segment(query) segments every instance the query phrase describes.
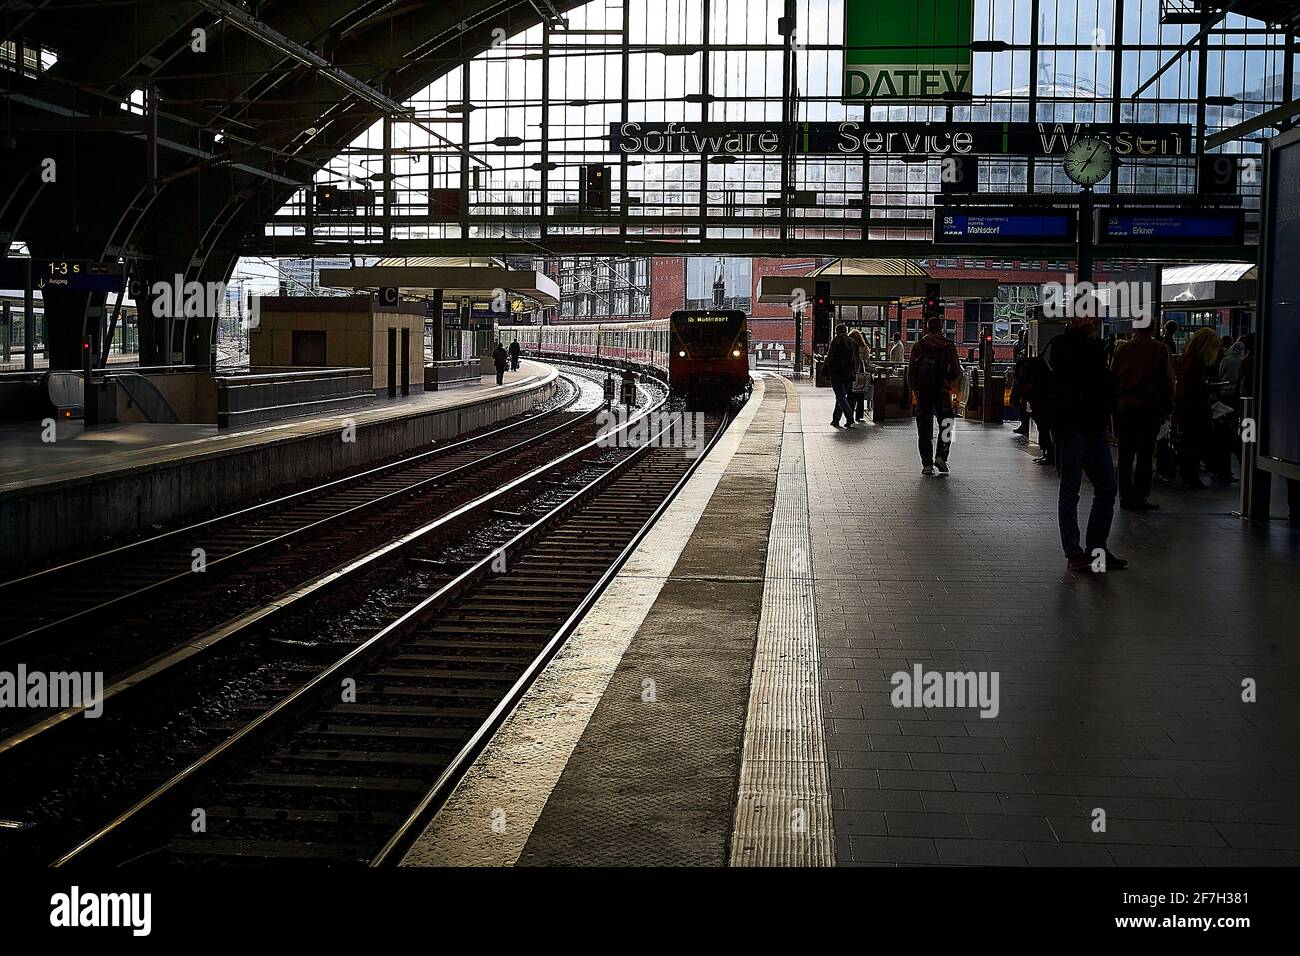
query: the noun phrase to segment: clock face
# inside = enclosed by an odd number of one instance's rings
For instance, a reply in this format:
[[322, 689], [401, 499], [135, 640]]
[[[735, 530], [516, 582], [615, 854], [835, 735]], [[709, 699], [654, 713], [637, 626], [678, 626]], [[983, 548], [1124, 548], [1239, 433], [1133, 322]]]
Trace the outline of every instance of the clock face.
[[1110, 174], [1113, 166], [1113, 156], [1110, 144], [1104, 140], [1092, 137], [1077, 139], [1067, 150], [1064, 159], [1064, 169], [1068, 177], [1075, 183], [1085, 186], [1093, 186]]

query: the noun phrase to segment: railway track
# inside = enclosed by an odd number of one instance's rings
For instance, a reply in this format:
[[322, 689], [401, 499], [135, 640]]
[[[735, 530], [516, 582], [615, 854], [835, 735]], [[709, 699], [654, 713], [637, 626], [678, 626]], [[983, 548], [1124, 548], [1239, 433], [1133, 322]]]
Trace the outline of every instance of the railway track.
[[[58, 865], [265, 863], [385, 864], [395, 861], [536, 674], [563, 641], [702, 457], [698, 448], [661, 447], [651, 438], [639, 448], [611, 448], [596, 442], [569, 457], [569, 479], [539, 494], [535, 483], [493, 506], [502, 526], [487, 551], [460, 570], [430, 580], [428, 593], [409, 609], [323, 664], [302, 662], [279, 674], [280, 685], [265, 688], [251, 717], [223, 728], [223, 737], [110, 821], [97, 827], [57, 860]], [[708, 421], [709, 448], [726, 424], [719, 416]]]
[[[391, 552], [399, 553], [411, 543], [411, 528], [426, 529], [461, 513], [463, 504], [481, 499], [483, 488], [509, 488], [510, 477], [591, 441], [596, 410], [572, 411], [570, 400], [546, 415], [537, 415], [479, 437], [288, 496], [288, 509], [257, 506], [143, 542], [149, 571], [161, 566], [163, 571], [139, 584], [140, 571], [123, 556], [136, 553], [133, 545], [51, 569], [56, 581], [112, 558], [123, 566], [114, 579], [136, 586], [124, 596], [121, 587], [94, 608], [76, 607], [58, 628], [26, 633], [0, 649], [0, 666], [20, 664], [30, 672], [98, 671], [107, 675], [105, 697], [111, 700], [154, 684], [164, 671], [194, 664], [220, 644], [232, 642], [361, 575]], [[7, 708], [0, 716], [0, 755], [64, 726], [86, 708], [73, 706], [44, 713]], [[214, 572], [171, 574], [172, 564], [188, 555], [190, 543], [230, 528], [239, 548]], [[41, 601], [25, 589], [15, 606]], [[103, 625], [86, 627], [92, 611]], [[115, 608], [125, 611], [120, 618], [106, 619]], [[256, 525], [250, 530], [245, 517], [251, 514]]]
[[[446, 495], [452, 482], [465, 483], [489, 465], [511, 466], [511, 456], [583, 424], [596, 411], [569, 412], [582, 393], [574, 380], [568, 378], [569, 397], [554, 407], [490, 431], [160, 534], [0, 582], [0, 601], [8, 602], [6, 614], [0, 622], [0, 654], [7, 656], [25, 652], [35, 639], [61, 635], [125, 611], [142, 600], [156, 602], [164, 592], [184, 590], [192, 606], [206, 602], [228, 574], [300, 545], [317, 551], [344, 546], [356, 534], [357, 522], [383, 519], [401, 501], [436, 489]], [[239, 593], [223, 595], [222, 608], [239, 604]], [[195, 573], [200, 554], [204, 578]]]

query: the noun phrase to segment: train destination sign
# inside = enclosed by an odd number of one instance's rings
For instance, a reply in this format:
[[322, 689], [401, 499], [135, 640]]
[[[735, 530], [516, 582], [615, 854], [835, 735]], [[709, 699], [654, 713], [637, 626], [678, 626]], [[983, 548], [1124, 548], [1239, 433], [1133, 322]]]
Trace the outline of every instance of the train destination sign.
[[1065, 209], [1033, 210], [998, 207], [974, 207], [968, 208], [942, 207], [936, 209], [933, 241], [937, 244], [946, 242], [1015, 243], [1072, 243], [1077, 241], [1078, 214], [1076, 210]]
[[1240, 244], [1244, 242], [1244, 214], [1239, 208], [1229, 210], [1161, 212], [1157, 211], [1130, 213], [1099, 210], [1097, 214], [1097, 242], [1102, 243], [1164, 243], [1186, 245], [1201, 243], [1226, 244]]
[[773, 123], [662, 123], [618, 122], [610, 124], [609, 151], [625, 155], [728, 155], [781, 156], [789, 143], [795, 153], [811, 155], [925, 155], [940, 158], [953, 155], [1005, 155], [1044, 156], [1063, 155], [1079, 137], [1096, 137], [1110, 141], [1119, 158], [1192, 156], [1191, 126], [1176, 124], [1120, 124], [1116, 127], [1083, 123], [1022, 123], [1000, 122], [945, 123], [844, 121], [798, 123], [790, 130]]

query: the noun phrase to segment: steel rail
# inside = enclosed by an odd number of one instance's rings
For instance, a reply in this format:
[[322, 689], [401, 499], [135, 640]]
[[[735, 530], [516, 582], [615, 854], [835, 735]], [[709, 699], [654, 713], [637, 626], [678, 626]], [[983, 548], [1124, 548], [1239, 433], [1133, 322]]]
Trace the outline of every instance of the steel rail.
[[146, 538], [120, 545], [16, 578], [0, 580], [0, 593], [6, 588], [29, 584], [44, 576], [81, 567], [95, 561], [117, 556], [134, 549], [200, 530], [215, 524], [247, 516], [256, 512], [284, 505], [288, 503], [411, 464], [429, 456], [443, 455], [534, 422], [567, 409], [578, 399], [577, 394], [563, 406], [527, 417], [519, 421], [483, 434], [442, 446], [353, 474], [348, 475], [268, 501], [262, 502]]
[[[476, 582], [499, 554], [517, 547], [594, 495], [649, 451], [656, 437], [672, 428], [671, 424], [658, 431], [644, 445], [583, 487], [513, 538], [443, 586], [348, 652], [77, 844], [51, 864], [57, 867], [104, 852], [107, 843], [123, 834], [128, 826], [160, 807], [167, 798], [189, 787], [199, 786], [212, 777], [221, 761], [234, 758], [261, 741], [266, 733], [314, 705], [320, 693], [330, 685], [329, 681], [387, 648], [410, 628]], [[546, 475], [578, 457], [605, 446], [611, 436], [627, 430], [659, 409], [667, 400], [666, 394], [659, 402], [621, 423], [617, 428], [486, 495], [404, 538], [402, 544], [407, 547], [442, 524], [492, 504], [506, 493]], [[381, 550], [387, 555], [395, 546], [390, 544]]]
[[506, 718], [515, 708], [551, 659], [568, 639], [646, 536], [694, 475], [700, 464], [711, 452], [730, 422], [730, 417], [726, 416], [697, 459], [691, 465], [561, 626], [548, 641], [449, 764], [396, 831], [370, 861], [371, 868], [395, 865], [423, 831], [450, 792], [457, 784]]
[[[380, 561], [408, 551], [429, 535], [466, 516], [494, 504], [500, 498], [526, 484], [540, 479], [607, 439], [603, 435], [494, 489], [411, 531], [291, 589], [199, 635], [188, 638], [130, 671], [119, 675], [105, 688], [95, 703], [101, 706], [111, 699], [117, 699], [164, 674], [175, 674], [180, 667], [192, 665], [219, 645], [248, 634], [250, 630], [290, 611], [300, 610], [308, 600], [319, 599], [327, 592], [351, 580]], [[89, 708], [90, 701], [29, 720], [13, 727], [0, 740], [0, 755], [11, 752], [62, 727]], [[621, 431], [657, 410], [667, 400], [666, 396], [659, 403], [625, 422], [617, 431]]]
[[[460, 477], [510, 454], [580, 425], [597, 414], [597, 408], [579, 417], [517, 443], [451, 469], [417, 480], [411, 484], [309, 522], [207, 562], [205, 569], [240, 564], [257, 554], [376, 507], [397, 497], [412, 494], [429, 485]], [[576, 394], [565, 406], [529, 418], [486, 434], [349, 476], [287, 496], [132, 544], [126, 545], [7, 583], [15, 585], [33, 580], [47, 573], [65, 572], [86, 562], [102, 560], [133, 548], [195, 531], [219, 522], [227, 522], [306, 496], [314, 497], [386, 472], [412, 467], [424, 458], [445, 456], [454, 451], [561, 412], [575, 403], [580, 395]], [[183, 571], [113, 597], [23, 632], [0, 640], [0, 648], [102, 613], [125, 602], [190, 579], [194, 571]]]

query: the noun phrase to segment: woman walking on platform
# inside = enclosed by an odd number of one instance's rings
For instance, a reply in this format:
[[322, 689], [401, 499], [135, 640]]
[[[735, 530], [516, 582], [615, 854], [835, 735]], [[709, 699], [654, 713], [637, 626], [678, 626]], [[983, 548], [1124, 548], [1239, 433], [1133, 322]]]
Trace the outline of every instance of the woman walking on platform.
[[862, 423], [865, 419], [865, 406], [870, 374], [872, 367], [870, 345], [860, 329], [854, 329], [848, 334], [855, 347], [855, 376], [850, 395], [857, 422]]

